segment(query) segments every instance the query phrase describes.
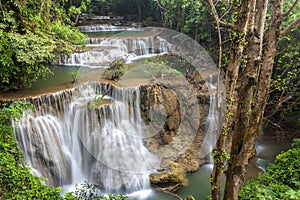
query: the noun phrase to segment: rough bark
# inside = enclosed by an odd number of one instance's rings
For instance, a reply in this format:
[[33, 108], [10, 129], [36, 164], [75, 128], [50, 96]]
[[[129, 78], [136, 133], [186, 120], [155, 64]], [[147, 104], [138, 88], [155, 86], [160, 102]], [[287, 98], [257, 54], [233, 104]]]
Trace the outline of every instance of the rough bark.
[[[268, 0], [264, 0], [262, 1], [257, 1], [256, 6], [254, 3], [255, 11], [248, 27], [247, 41], [248, 45], [245, 53], [247, 57], [246, 63], [243, 63], [245, 66], [240, 74], [241, 77], [238, 91], [239, 95], [239, 98], [237, 102], [237, 113], [235, 119], [235, 125], [231, 148], [231, 158], [228, 164], [226, 185], [224, 199], [237, 199], [239, 189], [245, 174], [245, 168], [248, 164], [248, 160], [253, 156], [254, 144], [253, 140], [248, 140], [249, 137], [254, 137], [258, 134], [252, 132], [254, 131], [245, 132], [251, 122], [250, 118], [253, 107], [253, 101], [255, 94], [255, 89], [257, 84], [262, 54], [262, 37], [264, 29]], [[243, 156], [240, 156], [241, 152]]]
[[[244, 45], [245, 37], [247, 33], [247, 29], [251, 16], [250, 14], [253, 9], [253, 1], [249, 0], [244, 0], [241, 4], [237, 9], [239, 12], [237, 17], [237, 21], [233, 28], [234, 33], [238, 35], [235, 39], [234, 37], [230, 47], [230, 60], [227, 66], [226, 72], [226, 76], [225, 85], [227, 89], [226, 96], [228, 104], [227, 109], [232, 114], [227, 114], [232, 117], [227, 117], [224, 123], [224, 127], [223, 132], [219, 138], [215, 148], [214, 152], [225, 152], [225, 143], [228, 131], [232, 131], [234, 125], [233, 120], [236, 108], [233, 103], [236, 98], [236, 90], [237, 86], [238, 74], [240, 68], [240, 64], [243, 57]], [[221, 157], [221, 155], [215, 155], [213, 172], [212, 173], [212, 180], [211, 184], [213, 189], [212, 190], [212, 199], [216, 200], [220, 200], [220, 186], [221, 176], [225, 165], [224, 161]], [[210, 0], [210, 5], [212, 2]]]
[[[268, 0], [256, 0], [251, 1], [243, 1], [239, 9], [238, 7], [239, 14], [235, 23], [225, 28], [231, 28], [233, 32], [240, 34], [238, 40], [232, 40], [230, 44], [230, 61], [227, 66], [226, 72], [227, 108], [228, 109], [223, 131], [214, 150], [215, 154], [225, 151], [225, 142], [230, 141], [226, 146], [231, 146], [230, 153], [230, 157], [226, 174], [226, 183], [224, 199], [233, 200], [238, 200], [238, 193], [246, 173], [245, 169], [255, 150], [255, 143], [258, 137], [263, 120], [264, 112], [268, 98], [271, 82], [271, 78], [276, 50], [279, 41], [281, 37], [287, 34], [300, 23], [300, 17], [291, 23], [285, 30], [281, 31], [283, 18], [290, 13], [296, 2], [286, 14], [282, 13], [282, 0], [276, 0], [272, 1], [271, 16], [266, 33], [264, 32], [266, 24], [266, 16]], [[212, 199], [216, 200], [220, 200], [220, 179], [225, 162], [221, 159], [215, 158], [214, 163], [214, 168], [212, 174]], [[211, 10], [217, 25], [224, 25], [219, 18], [212, 0], [208, 0], [211, 6]], [[231, 140], [226, 139], [228, 134], [232, 135]], [[243, 43], [245, 38], [247, 42], [245, 46]], [[243, 34], [247, 35], [244, 38]]]
[[[257, 103], [254, 111], [256, 115], [257, 112], [257, 116], [253, 115], [253, 120], [257, 123], [261, 124], [263, 117], [271, 83], [271, 77], [273, 68], [274, 60], [275, 59], [277, 46], [280, 39], [280, 32], [282, 24], [283, 18], [283, 14], [282, 9], [283, 5], [282, 0], [274, 0], [272, 7], [272, 16], [267, 37], [267, 41], [265, 50], [263, 55], [262, 66], [261, 70], [259, 84], [258, 82]], [[259, 126], [257, 129], [259, 130]]]
[[[212, 194], [212, 198], [215, 199], [220, 199], [220, 187], [222, 171], [216, 167], [214, 167], [211, 175], [212, 181], [211, 180]], [[219, 71], [218, 78], [220, 78], [220, 73], [222, 61], [222, 39], [220, 25], [220, 20], [217, 12], [212, 1], [213, 0], [209, 0], [209, 3], [211, 8], [212, 14], [215, 20], [218, 33], [219, 45], [219, 56], [218, 65]], [[225, 138], [222, 134], [218, 141], [217, 142], [216, 149], [222, 150], [225, 149]], [[220, 167], [224, 164], [221, 160], [216, 160], [215, 158], [215, 165], [213, 166], [217, 166], [218, 165]], [[218, 86], [219, 88], [219, 83]]]

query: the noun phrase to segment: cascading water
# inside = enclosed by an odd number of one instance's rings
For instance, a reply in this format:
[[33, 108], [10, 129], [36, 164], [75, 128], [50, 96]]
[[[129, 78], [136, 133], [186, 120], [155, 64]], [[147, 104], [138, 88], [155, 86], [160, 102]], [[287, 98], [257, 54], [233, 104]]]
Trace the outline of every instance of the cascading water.
[[210, 154], [212, 151], [215, 145], [221, 130], [222, 124], [219, 124], [223, 121], [222, 118], [222, 100], [223, 96], [222, 95], [218, 90], [217, 85], [218, 80], [216, 78], [214, 79], [213, 75], [209, 75], [208, 80], [208, 85], [210, 92], [210, 102], [209, 111], [208, 115], [206, 119], [206, 127], [205, 136], [200, 153], [201, 156], [205, 156], [209, 155], [210, 163], [212, 163], [212, 158]]
[[108, 31], [119, 31], [128, 30], [132, 30], [136, 29], [132, 27], [120, 26], [116, 26], [108, 24], [99, 24], [97, 25], [98, 24], [91, 26], [90, 25], [84, 26], [80, 26], [79, 29], [81, 32], [87, 32], [85, 33], [91, 32]]
[[103, 92], [108, 90], [108, 86], [97, 83], [90, 83], [79, 86], [79, 88], [54, 94], [50, 94], [45, 97], [38, 97], [32, 100], [36, 108], [31, 112], [25, 113], [22, 119], [14, 124], [17, 139], [21, 148], [24, 153], [26, 162], [35, 169], [34, 171], [43, 176], [49, 179], [48, 184], [56, 186], [63, 186], [86, 181], [99, 185], [103, 193], [104, 192], [130, 193], [150, 188], [149, 174], [158, 167], [159, 162], [143, 145], [142, 137], [143, 132], [141, 120], [140, 107], [139, 103], [140, 97], [138, 88], [118, 88], [112, 87], [108, 100], [103, 100], [104, 102], [97, 102]]
[[[173, 46], [166, 40], [154, 34], [150, 31], [145, 31], [142, 29], [138, 31], [123, 31], [119, 34], [114, 34], [108, 37], [95, 36], [91, 36], [85, 40], [87, 44], [86, 49], [79, 49], [73, 53], [70, 57], [63, 57], [59, 59], [58, 64], [63, 65], [73, 65], [85, 66], [93, 68], [99, 68], [108, 66], [110, 62], [120, 59], [124, 59], [128, 62], [132, 62], [131, 61], [141, 57], [145, 57], [154, 56], [161, 53], [174, 52]], [[113, 32], [119, 29], [113, 26], [98, 25], [94, 26], [87, 26], [81, 27], [81, 30], [85, 32], [92, 32], [111, 31]]]
[[[115, 193], [130, 193], [150, 188], [149, 174], [159, 167], [159, 160], [147, 150], [142, 140], [145, 129], [141, 121], [140, 106], [140, 93], [138, 88], [120, 88], [112, 87], [107, 99], [99, 102], [102, 98], [101, 94], [108, 90], [109, 86], [98, 83], [88, 83], [71, 90], [40, 96], [31, 100], [36, 108], [31, 112], [25, 113], [23, 118], [14, 124], [17, 139], [21, 148], [24, 152], [26, 162], [34, 168], [33, 173], [48, 178], [48, 184], [65, 188], [69, 185], [82, 182], [86, 180], [99, 186], [102, 192]], [[62, 58], [59, 64], [86, 66], [102, 66], [119, 58], [127, 58], [131, 60], [139, 55], [154, 55], [158, 53], [173, 52], [176, 46], [168, 42], [170, 38], [180, 38], [148, 31], [147, 34], [143, 33], [127, 36], [91, 37], [87, 39], [87, 49], [79, 49], [68, 58]], [[218, 94], [215, 79], [211, 76], [207, 81], [210, 94], [210, 103], [209, 112], [206, 122], [206, 131], [200, 152], [203, 157], [209, 155], [216, 141], [220, 126], [218, 126], [221, 121], [220, 115], [222, 95]], [[165, 147], [171, 149], [172, 153], [166, 152], [166, 157], [178, 158], [187, 150], [182, 150], [185, 143], [172, 143], [165, 145], [160, 150]], [[177, 138], [189, 144], [193, 141], [187, 137], [186, 129], [182, 128], [183, 134], [178, 134]], [[179, 147], [180, 154], [174, 151], [173, 147]], [[196, 131], [191, 131], [196, 133], [198, 127], [191, 127]], [[184, 49], [178, 53], [187, 52]], [[188, 59], [193, 58], [188, 54]], [[197, 117], [195, 117], [196, 124], [197, 126]], [[188, 115], [187, 120], [191, 120]], [[196, 152], [200, 151], [198, 147]], [[195, 136], [191, 134], [191, 138]]]
[[105, 63], [111, 62], [117, 59], [123, 58], [128, 61], [137, 57], [137, 56], [156, 55], [159, 53], [166, 53], [172, 51], [172, 45], [165, 40], [161, 38], [157, 37], [152, 37], [148, 37], [138, 38], [87, 38], [87, 47], [91, 47], [92, 50], [88, 51], [82, 51], [74, 52], [68, 59], [67, 57], [63, 58], [62, 57], [58, 64], [67, 65], [94, 66], [105, 66]]

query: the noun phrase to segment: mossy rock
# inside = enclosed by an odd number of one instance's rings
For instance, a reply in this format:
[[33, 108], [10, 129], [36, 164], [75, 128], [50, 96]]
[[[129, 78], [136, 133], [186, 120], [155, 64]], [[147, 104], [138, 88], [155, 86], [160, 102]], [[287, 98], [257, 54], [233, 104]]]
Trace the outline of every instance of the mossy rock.
[[168, 167], [170, 167], [168, 172], [163, 172], [159, 174], [152, 174], [150, 175], [150, 179], [153, 184], [178, 184], [178, 182], [181, 186], [185, 186], [187, 183], [186, 176], [184, 171], [180, 165], [179, 163], [174, 162]]

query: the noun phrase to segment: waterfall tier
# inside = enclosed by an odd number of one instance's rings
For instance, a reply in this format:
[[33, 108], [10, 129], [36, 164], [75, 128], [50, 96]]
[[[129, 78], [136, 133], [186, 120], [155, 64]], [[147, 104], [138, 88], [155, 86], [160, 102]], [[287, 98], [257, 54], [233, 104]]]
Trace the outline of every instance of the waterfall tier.
[[83, 182], [84, 180], [98, 185], [102, 188], [102, 192], [108, 192], [129, 193], [150, 188], [149, 174], [159, 166], [158, 160], [144, 147], [142, 139], [143, 135], [139, 103], [140, 99], [139, 88], [112, 88], [108, 95], [103, 101], [107, 101], [110, 103], [97, 102], [104, 97], [100, 95], [109, 89], [107, 85], [102, 85], [98, 83], [90, 83], [71, 90], [39, 97], [32, 99], [35, 109], [31, 112], [26, 112], [20, 121], [14, 123], [17, 139], [21, 149], [24, 153], [26, 163], [33, 167], [34, 171], [37, 175], [41, 175], [49, 179], [49, 185], [60, 186]]
[[80, 26], [79, 29], [82, 32], [88, 33], [91, 32], [108, 31], [118, 31], [131, 30], [135, 30], [135, 28], [134, 27], [120, 26], [116, 26], [108, 24], [98, 24], [97, 26], [97, 24], [92, 26], [88, 25], [84, 26]]
[[[174, 52], [174, 48], [172, 44], [165, 39], [159, 36], [159, 31], [152, 29], [134, 29], [131, 27], [121, 27], [103, 24], [105, 25], [82, 26], [78, 28], [83, 32], [89, 33], [89, 37], [86, 40], [87, 46], [83, 48], [78, 47], [78, 48], [70, 57], [62, 57], [58, 60], [58, 64], [62, 65], [83, 66], [93, 68], [104, 68], [109, 66], [109, 63], [119, 59], [125, 59], [128, 63], [140, 57], [145, 57], [154, 56], [161, 53]], [[102, 33], [110, 33], [107, 35]]]
[[147, 37], [127, 38], [122, 38], [108, 37], [110, 38], [92, 37], [86, 39], [87, 45], [87, 50], [78, 50], [69, 57], [65, 57], [60, 59], [59, 64], [64, 65], [74, 65], [96, 67], [100, 66], [105, 67], [109, 65], [109, 63], [121, 58], [127, 61], [134, 59], [138, 56], [146, 56], [151, 54], [155, 55], [159, 53], [165, 53], [173, 51], [172, 46], [168, 41], [157, 36], [151, 36]]

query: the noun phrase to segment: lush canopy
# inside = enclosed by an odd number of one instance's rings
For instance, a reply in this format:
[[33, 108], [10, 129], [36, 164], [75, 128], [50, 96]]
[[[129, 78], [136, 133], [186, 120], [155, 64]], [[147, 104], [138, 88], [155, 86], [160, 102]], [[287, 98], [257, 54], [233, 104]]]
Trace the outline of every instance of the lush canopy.
[[[1, 82], [0, 86], [0, 90], [3, 91], [28, 87], [39, 78], [44, 77], [52, 73], [47, 66], [60, 56], [70, 54], [75, 47], [74, 44], [83, 44], [84, 35], [80, 33], [77, 29], [73, 28], [71, 18], [80, 11], [80, 7], [76, 9], [73, 5], [68, 7], [69, 1], [33, 1], [21, 0], [19, 1], [1, 1], [0, 18], [0, 78]], [[87, 8], [83, 6], [82, 9]]]

